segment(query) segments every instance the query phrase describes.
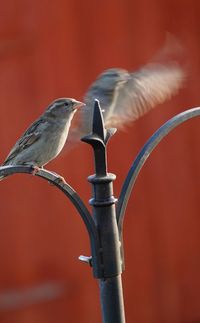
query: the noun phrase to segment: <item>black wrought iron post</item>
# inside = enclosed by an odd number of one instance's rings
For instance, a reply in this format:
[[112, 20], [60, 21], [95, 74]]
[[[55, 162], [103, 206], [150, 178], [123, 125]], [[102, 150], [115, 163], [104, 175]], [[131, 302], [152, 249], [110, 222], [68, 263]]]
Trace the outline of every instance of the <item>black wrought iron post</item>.
[[132, 190], [138, 175], [147, 159], [154, 149], [165, 136], [182, 123], [192, 118], [200, 116], [200, 107], [188, 110], [175, 116], [158, 129], [146, 143], [133, 162], [125, 180], [118, 201], [113, 197], [113, 182], [115, 175], [107, 172], [106, 147], [109, 138], [115, 133], [115, 129], [105, 129], [101, 111], [98, 101], [96, 99], [94, 109], [92, 133], [81, 139], [91, 145], [94, 151], [95, 163], [95, 174], [87, 178], [92, 185], [93, 195], [90, 201], [93, 210], [92, 216], [79, 196], [70, 185], [59, 180], [60, 176], [44, 169], [39, 169], [36, 174], [32, 167], [26, 166], [6, 166], [0, 167], [0, 176], [4, 175], [8, 176], [17, 173], [21, 173], [34, 174], [50, 182], [65, 194], [71, 201], [74, 205], [82, 219], [87, 229], [90, 238], [91, 250], [91, 257], [81, 256], [78, 258], [87, 263], [92, 267], [94, 277], [99, 280], [103, 323], [125, 323], [124, 305], [121, 278], [121, 274], [124, 269], [123, 230], [123, 223], [126, 207]]
[[102, 272], [102, 276], [99, 281], [103, 319], [103, 322], [108, 323], [121, 323], [125, 322], [123, 295], [121, 279], [122, 265], [120, 250], [121, 245], [120, 241], [117, 221], [115, 204], [118, 200], [113, 197], [113, 187], [112, 182], [117, 177], [113, 174], [107, 172], [106, 147], [109, 138], [115, 133], [116, 129], [105, 129], [101, 110], [98, 101], [96, 100], [94, 108], [94, 113], [92, 133], [81, 139], [85, 142], [91, 145], [94, 151], [95, 163], [95, 175], [89, 176], [88, 179], [92, 185], [93, 191], [93, 197], [89, 201], [93, 208], [93, 216], [99, 237], [101, 266]]

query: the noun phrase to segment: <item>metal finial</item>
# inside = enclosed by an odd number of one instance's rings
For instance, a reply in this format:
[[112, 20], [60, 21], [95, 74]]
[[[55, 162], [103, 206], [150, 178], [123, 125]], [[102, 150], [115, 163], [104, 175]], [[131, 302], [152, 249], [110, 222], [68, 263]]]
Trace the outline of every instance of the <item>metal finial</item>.
[[106, 146], [111, 136], [116, 132], [116, 128], [107, 129], [105, 128], [102, 110], [99, 101], [95, 99], [93, 111], [93, 117], [92, 132], [88, 135], [84, 136], [81, 140], [91, 145], [94, 151], [95, 161], [95, 166], [96, 174], [97, 176], [106, 175], [107, 173], [106, 149]]

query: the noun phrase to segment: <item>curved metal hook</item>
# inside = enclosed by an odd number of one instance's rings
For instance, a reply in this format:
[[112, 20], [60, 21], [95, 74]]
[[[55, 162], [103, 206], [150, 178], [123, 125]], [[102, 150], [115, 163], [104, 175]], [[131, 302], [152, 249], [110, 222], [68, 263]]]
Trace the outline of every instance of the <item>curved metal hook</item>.
[[143, 147], [135, 159], [128, 173], [123, 185], [119, 198], [117, 205], [117, 219], [120, 236], [122, 233], [122, 229], [124, 217], [125, 209], [126, 209], [129, 198], [138, 175], [147, 159], [151, 153], [161, 140], [175, 128], [184, 122], [194, 117], [200, 116], [200, 107], [187, 110], [177, 115], [169, 120], [156, 131], [150, 138]]
[[[88, 233], [90, 237], [91, 246], [93, 258], [93, 264], [94, 274], [98, 276], [97, 269], [101, 267], [97, 265], [100, 263], [99, 256], [99, 248], [100, 250], [99, 242], [99, 238], [97, 230], [94, 221], [85, 205], [79, 196], [73, 188], [67, 183], [65, 183], [60, 180], [60, 176], [50, 171], [43, 169], [39, 169], [35, 175], [40, 177], [46, 180], [54, 185], [66, 195], [70, 200], [73, 204], [77, 210], [86, 226]], [[8, 176], [12, 175], [16, 173], [23, 173], [32, 174], [34, 169], [30, 166], [2, 166], [0, 169], [0, 176]]]

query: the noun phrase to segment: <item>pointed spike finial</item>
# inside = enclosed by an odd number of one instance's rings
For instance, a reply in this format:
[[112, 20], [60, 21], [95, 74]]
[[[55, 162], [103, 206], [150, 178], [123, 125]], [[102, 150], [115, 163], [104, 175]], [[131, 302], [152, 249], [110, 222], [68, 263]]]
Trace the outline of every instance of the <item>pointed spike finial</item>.
[[100, 106], [99, 100], [95, 99], [93, 111], [93, 115], [92, 132], [89, 134], [81, 138], [81, 140], [89, 144], [93, 147], [94, 151], [95, 159], [95, 168], [97, 176], [101, 175], [103, 176], [107, 174], [106, 148], [107, 143], [111, 136], [115, 133], [116, 129], [112, 128], [110, 129], [106, 129], [104, 125], [104, 122], [102, 110]]
[[103, 141], [104, 142], [106, 137], [106, 133], [104, 125], [104, 121], [102, 112], [99, 101], [98, 99], [95, 99], [94, 107], [93, 124], [92, 128], [93, 132], [94, 133], [98, 135]]

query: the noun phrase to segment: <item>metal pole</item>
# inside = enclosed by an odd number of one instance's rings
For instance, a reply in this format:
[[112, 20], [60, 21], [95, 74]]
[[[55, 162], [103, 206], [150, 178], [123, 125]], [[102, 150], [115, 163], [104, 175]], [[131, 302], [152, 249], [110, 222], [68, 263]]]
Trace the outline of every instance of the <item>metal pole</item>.
[[103, 118], [98, 101], [96, 101], [95, 104], [93, 118], [93, 125], [92, 132], [88, 135], [81, 139], [91, 145], [94, 151], [95, 163], [95, 174], [87, 178], [92, 185], [93, 195], [89, 202], [93, 209], [92, 213], [99, 237], [100, 254], [102, 274], [99, 281], [103, 323], [125, 323], [124, 306], [121, 277], [122, 267], [121, 254], [120, 250], [121, 246], [117, 221], [115, 204], [118, 200], [113, 197], [113, 181], [116, 177], [115, 175], [107, 172], [106, 145], [109, 139], [115, 131], [112, 129], [108, 130], [104, 128]]
[[101, 304], [102, 309], [103, 323], [125, 323], [124, 304], [121, 277], [122, 265], [121, 261], [119, 233], [117, 223], [115, 204], [117, 200], [113, 196], [113, 187], [112, 182], [116, 177], [112, 174], [100, 175], [96, 175], [90, 176], [89, 179], [93, 186], [93, 197], [90, 201], [90, 203], [93, 207], [93, 215], [99, 235], [100, 244], [101, 260], [103, 276], [99, 281]]
[[100, 291], [101, 305], [102, 309], [103, 321], [105, 323], [120, 323], [125, 322], [124, 304], [123, 301], [123, 292], [122, 288], [121, 275], [120, 275], [113, 277], [99, 280]]

